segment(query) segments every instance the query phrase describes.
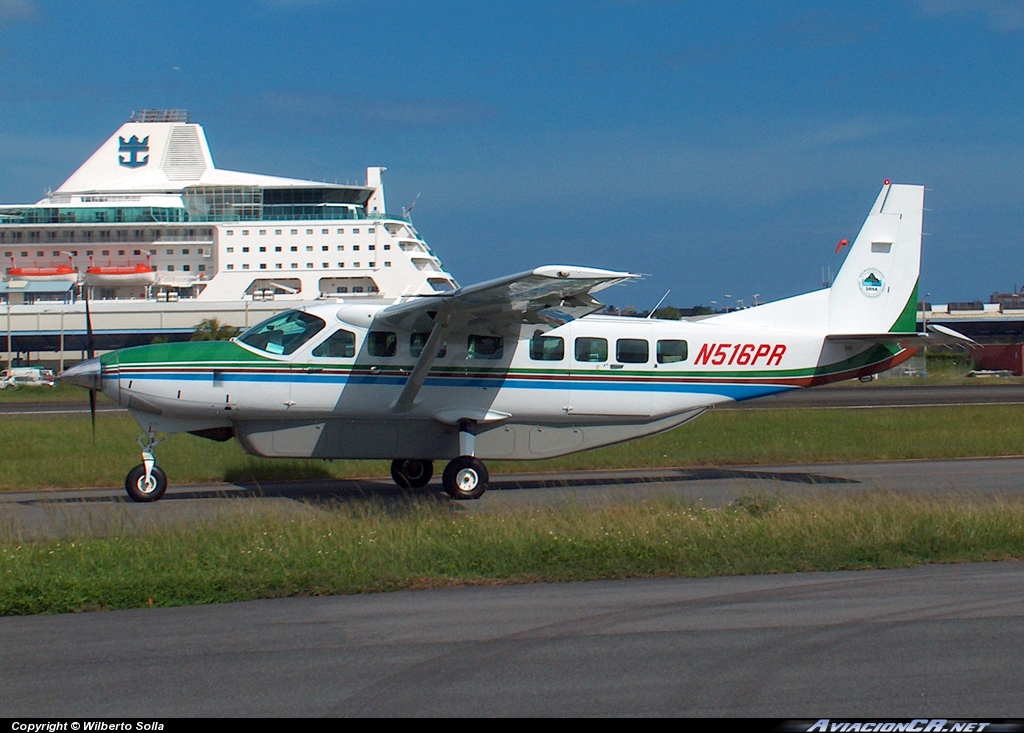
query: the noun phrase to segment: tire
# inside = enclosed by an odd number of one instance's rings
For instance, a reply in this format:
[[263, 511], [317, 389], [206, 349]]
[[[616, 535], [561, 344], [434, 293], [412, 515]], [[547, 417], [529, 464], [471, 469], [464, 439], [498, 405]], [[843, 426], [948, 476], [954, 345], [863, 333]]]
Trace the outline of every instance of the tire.
[[153, 466], [149, 476], [151, 480], [148, 488], [145, 484], [145, 466], [141, 464], [131, 470], [126, 477], [125, 488], [128, 495], [135, 502], [155, 502], [163, 496], [167, 488], [167, 479], [165, 474], [158, 466]]
[[429, 460], [407, 459], [395, 459], [391, 465], [391, 475], [395, 484], [404, 489], [418, 489], [427, 485], [433, 476], [433, 462]]
[[483, 463], [474, 457], [470, 456], [460, 456], [450, 462], [444, 470], [443, 479], [443, 487], [452, 499], [459, 500], [478, 499], [485, 493], [489, 479], [487, 470]]

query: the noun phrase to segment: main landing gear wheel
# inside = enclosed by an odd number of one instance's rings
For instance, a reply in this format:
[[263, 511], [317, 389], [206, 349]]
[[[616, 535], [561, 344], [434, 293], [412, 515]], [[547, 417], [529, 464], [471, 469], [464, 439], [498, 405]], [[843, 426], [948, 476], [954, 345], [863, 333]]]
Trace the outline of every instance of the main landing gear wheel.
[[474, 457], [464, 455], [452, 460], [445, 469], [443, 475], [443, 486], [445, 490], [455, 500], [479, 499], [486, 490], [489, 477], [487, 470], [483, 463]]
[[416, 489], [426, 486], [433, 476], [433, 463], [429, 460], [407, 459], [395, 459], [391, 465], [391, 475], [395, 484], [402, 488], [407, 489], [411, 488]]
[[153, 502], [159, 500], [167, 490], [167, 477], [159, 467], [153, 466], [150, 472], [149, 482], [146, 481], [146, 472], [144, 464], [140, 464], [131, 470], [126, 477], [125, 488], [130, 498], [137, 502]]

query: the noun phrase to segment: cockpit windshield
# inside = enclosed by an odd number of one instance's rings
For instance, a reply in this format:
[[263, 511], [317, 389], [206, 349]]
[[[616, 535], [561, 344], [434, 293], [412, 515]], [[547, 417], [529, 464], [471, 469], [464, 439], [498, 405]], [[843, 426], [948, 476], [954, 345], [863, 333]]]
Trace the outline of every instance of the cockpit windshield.
[[276, 355], [287, 355], [292, 353], [325, 327], [326, 323], [322, 319], [299, 310], [293, 310], [273, 317], [251, 328], [239, 337], [239, 341], [261, 351]]

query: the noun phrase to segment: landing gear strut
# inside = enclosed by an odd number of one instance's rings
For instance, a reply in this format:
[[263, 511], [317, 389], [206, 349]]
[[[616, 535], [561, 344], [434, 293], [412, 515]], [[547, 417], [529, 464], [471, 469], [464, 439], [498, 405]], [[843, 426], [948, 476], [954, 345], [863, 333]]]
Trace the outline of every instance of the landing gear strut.
[[155, 432], [149, 431], [138, 439], [142, 452], [143, 463], [132, 469], [126, 477], [125, 488], [128, 495], [135, 502], [153, 502], [159, 500], [164, 494], [167, 488], [167, 478], [163, 471], [155, 465], [155, 457], [152, 450], [162, 441], [156, 438]]
[[486, 490], [489, 479], [488, 471], [482, 462], [475, 457], [476, 422], [471, 420], [460, 420], [458, 424], [460, 441], [460, 456], [451, 461], [446, 467], [443, 474], [443, 487], [452, 498], [458, 500], [479, 499]]

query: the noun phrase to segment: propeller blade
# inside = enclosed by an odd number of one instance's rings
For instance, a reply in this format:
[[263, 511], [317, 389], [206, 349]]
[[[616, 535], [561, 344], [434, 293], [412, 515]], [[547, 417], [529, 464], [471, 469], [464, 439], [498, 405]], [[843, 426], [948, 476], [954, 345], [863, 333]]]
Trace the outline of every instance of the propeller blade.
[[[85, 305], [87, 340], [87, 355], [90, 360], [94, 358], [94, 336], [91, 317], [87, 287], [83, 284], [82, 291]], [[96, 389], [90, 388], [89, 393], [90, 415], [91, 419], [92, 435], [94, 446], [96, 437]]]

